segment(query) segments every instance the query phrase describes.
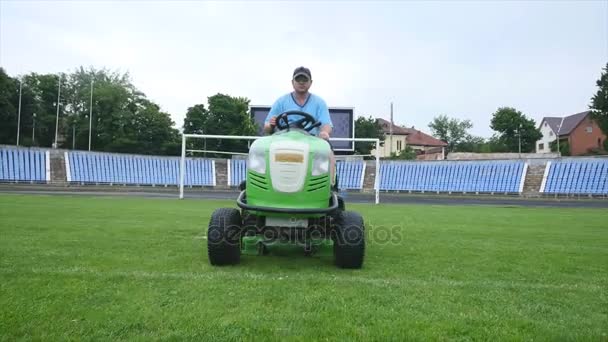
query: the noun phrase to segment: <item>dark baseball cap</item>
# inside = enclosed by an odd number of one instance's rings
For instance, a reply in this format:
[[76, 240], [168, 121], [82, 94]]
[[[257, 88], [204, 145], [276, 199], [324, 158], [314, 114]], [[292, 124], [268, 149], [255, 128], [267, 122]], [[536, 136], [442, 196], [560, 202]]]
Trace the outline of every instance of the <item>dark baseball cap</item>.
[[297, 68], [296, 68], [293, 73], [293, 77], [294, 79], [298, 76], [303, 75], [307, 76], [310, 79], [312, 79], [310, 70], [309, 69], [302, 66], [301, 66]]

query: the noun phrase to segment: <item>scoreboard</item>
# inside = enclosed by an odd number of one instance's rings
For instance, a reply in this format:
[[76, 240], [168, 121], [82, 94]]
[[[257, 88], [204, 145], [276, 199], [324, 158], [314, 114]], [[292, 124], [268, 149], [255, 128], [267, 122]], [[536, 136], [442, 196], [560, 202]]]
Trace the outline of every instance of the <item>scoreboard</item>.
[[[331, 137], [340, 138], [354, 138], [354, 108], [342, 107], [328, 107], [333, 126]], [[254, 122], [258, 127], [258, 135], [263, 135], [263, 130], [264, 122], [270, 110], [271, 106], [255, 105], [257, 106], [250, 106], [250, 114]], [[335, 151], [354, 151], [354, 141], [329, 141]]]

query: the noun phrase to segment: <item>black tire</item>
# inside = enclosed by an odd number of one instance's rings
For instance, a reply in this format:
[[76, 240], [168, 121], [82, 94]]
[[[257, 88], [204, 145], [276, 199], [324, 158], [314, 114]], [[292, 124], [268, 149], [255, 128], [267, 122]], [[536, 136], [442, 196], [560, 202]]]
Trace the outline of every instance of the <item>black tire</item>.
[[345, 204], [344, 200], [341, 196], [337, 196], [338, 200], [338, 206], [339, 210], [343, 211], [347, 210], [345, 208]]
[[208, 255], [210, 263], [217, 266], [238, 264], [240, 261], [240, 238], [242, 226], [241, 217], [239, 210], [231, 208], [219, 208], [214, 211], [211, 217], [208, 229], [207, 238]]
[[362, 267], [364, 259], [365, 249], [365, 234], [363, 218], [358, 213], [354, 212], [345, 211], [340, 214], [338, 219], [334, 228], [334, 252], [335, 264], [341, 268], [358, 269]]

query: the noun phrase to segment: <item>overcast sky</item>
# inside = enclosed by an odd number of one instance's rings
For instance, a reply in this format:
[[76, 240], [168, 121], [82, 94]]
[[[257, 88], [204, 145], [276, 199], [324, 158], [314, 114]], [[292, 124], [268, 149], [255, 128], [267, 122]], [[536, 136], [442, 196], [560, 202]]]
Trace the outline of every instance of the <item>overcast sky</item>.
[[12, 76], [28, 72], [49, 73], [70, 71], [81, 65], [130, 72], [134, 85], [165, 110], [180, 127], [187, 108], [218, 92], [251, 98], [252, 104], [270, 104], [279, 96], [291, 90], [290, 80], [293, 69], [301, 64], [311, 68], [314, 82], [311, 91], [325, 98], [329, 106], [355, 107], [355, 114], [389, 118], [390, 102], [394, 102], [395, 122], [428, 131], [428, 124], [435, 115], [444, 114], [474, 121], [473, 134], [489, 137], [492, 133], [489, 124], [492, 113], [500, 106], [513, 106], [539, 122], [543, 116], [562, 116], [586, 110], [596, 89], [595, 83], [608, 59], [608, 1], [568, 2], [515, 1], [501, 2], [371, 2], [356, 1], [316, 2], [170, 2], [14, 1], [0, 0], [0, 64]]

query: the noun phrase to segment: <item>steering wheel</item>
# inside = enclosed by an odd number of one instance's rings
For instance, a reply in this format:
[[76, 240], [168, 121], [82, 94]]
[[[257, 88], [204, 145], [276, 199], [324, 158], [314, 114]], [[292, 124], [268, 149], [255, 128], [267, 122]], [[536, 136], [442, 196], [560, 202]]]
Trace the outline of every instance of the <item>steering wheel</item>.
[[[276, 117], [276, 128], [279, 130], [288, 130], [291, 128], [297, 128], [305, 130], [309, 132], [316, 127], [320, 126], [322, 122], [315, 120], [317, 119], [310, 114], [302, 111], [292, 110], [281, 113]], [[290, 123], [288, 118], [291, 116], [302, 116], [303, 118]]]

